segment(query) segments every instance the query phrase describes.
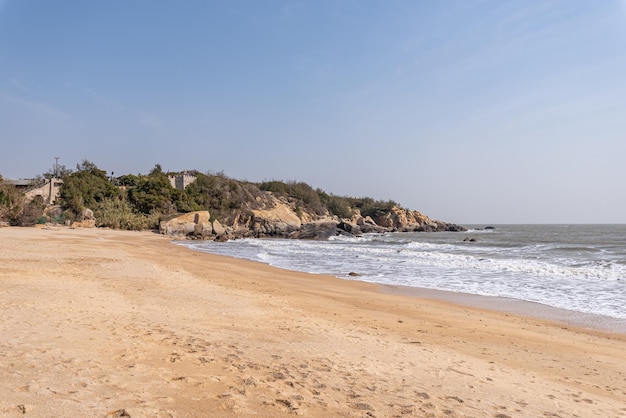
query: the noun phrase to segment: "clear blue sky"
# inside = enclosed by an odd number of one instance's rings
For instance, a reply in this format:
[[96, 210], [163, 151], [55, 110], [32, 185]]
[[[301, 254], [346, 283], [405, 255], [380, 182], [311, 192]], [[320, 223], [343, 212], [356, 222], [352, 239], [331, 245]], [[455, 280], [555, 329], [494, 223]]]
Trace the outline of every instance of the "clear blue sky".
[[479, 0], [404, 1], [332, 0], [166, 1], [0, 0], [0, 174], [9, 178], [31, 177], [49, 170], [57, 156], [69, 168], [86, 159], [115, 174], [146, 173], [158, 162], [166, 170], [224, 171], [230, 177], [255, 181], [274, 179], [302, 181], [336, 194], [391, 199], [437, 219], [459, 223], [626, 223], [626, 0]]

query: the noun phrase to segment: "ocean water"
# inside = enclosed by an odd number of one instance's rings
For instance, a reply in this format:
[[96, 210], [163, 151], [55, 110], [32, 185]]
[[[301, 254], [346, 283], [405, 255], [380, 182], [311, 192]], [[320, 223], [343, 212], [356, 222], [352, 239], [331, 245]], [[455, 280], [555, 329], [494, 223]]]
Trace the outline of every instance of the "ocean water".
[[[308, 241], [277, 239], [243, 239], [224, 243], [189, 241], [179, 243], [195, 250], [262, 262], [285, 269], [336, 276], [345, 279], [519, 299], [568, 310], [617, 318], [626, 319], [626, 225], [496, 225], [493, 231], [470, 226], [468, 232], [368, 234], [358, 238], [336, 237], [328, 241]], [[464, 241], [465, 238], [474, 238], [476, 242]], [[351, 276], [350, 272], [357, 273], [358, 277]]]

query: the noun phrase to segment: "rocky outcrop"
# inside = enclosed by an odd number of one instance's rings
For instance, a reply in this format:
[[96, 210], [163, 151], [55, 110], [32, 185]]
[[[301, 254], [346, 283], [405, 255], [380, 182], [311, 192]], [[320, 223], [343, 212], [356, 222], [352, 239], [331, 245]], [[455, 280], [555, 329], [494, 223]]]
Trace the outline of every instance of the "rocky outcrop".
[[465, 231], [465, 228], [460, 226], [430, 219], [429, 217], [417, 211], [412, 211], [395, 207], [393, 207], [390, 211], [378, 217], [375, 221], [377, 225], [388, 228], [392, 231], [409, 232], [430, 232], [453, 231]]
[[[172, 217], [161, 221], [159, 227], [160, 234], [182, 237], [201, 238], [206, 239], [215, 236], [213, 226], [210, 220], [210, 213], [207, 211], [196, 211]], [[218, 229], [222, 226], [218, 225]]]
[[344, 221], [342, 221], [337, 224], [337, 228], [351, 235], [358, 236], [362, 234], [361, 228], [360, 228], [358, 224]]
[[192, 212], [168, 218], [161, 221], [159, 227], [159, 232], [166, 235], [202, 239], [214, 239], [219, 240], [250, 237], [288, 237], [291, 233], [300, 229], [302, 224], [300, 219], [289, 205], [283, 201], [272, 197], [268, 200], [272, 203], [263, 209], [245, 209], [233, 213], [231, 217], [225, 220], [225, 225], [216, 220], [211, 221], [209, 211]]
[[268, 209], [258, 210], [251, 210], [252, 215], [250, 221], [249, 227], [260, 236], [286, 236], [295, 231], [299, 230], [303, 224], [300, 219], [295, 213], [293, 208], [287, 203], [278, 199], [274, 198], [273, 207]]
[[[228, 218], [223, 220], [229, 235], [236, 238], [243, 237], [288, 237], [291, 233], [300, 229], [303, 222], [296, 212], [297, 208], [285, 199], [275, 197], [271, 193], [267, 193], [264, 197], [257, 197], [253, 207], [248, 206], [232, 213]], [[304, 219], [308, 219], [309, 214], [302, 214]]]
[[337, 226], [341, 223], [333, 220], [325, 219], [319, 221], [305, 224], [297, 231], [290, 234], [288, 238], [296, 239], [319, 240], [327, 240], [332, 237], [342, 235], [354, 236]]
[[[300, 213], [296, 214], [296, 208], [287, 201], [268, 194], [262, 198], [257, 199], [257, 209], [245, 208], [232, 213], [222, 224], [216, 220], [211, 221], [209, 211], [192, 212], [165, 219], [160, 222], [160, 232], [167, 235], [195, 239], [225, 240], [248, 237], [280, 237], [297, 239], [325, 240], [335, 236], [359, 236], [365, 233], [378, 233], [404, 231], [462, 231], [466, 229], [455, 225], [433, 220], [417, 211], [410, 211], [396, 207], [374, 219], [368, 216], [364, 217], [357, 211], [351, 219], [341, 219], [327, 216], [323, 217]], [[305, 223], [301, 219], [313, 220]]]
[[362, 233], [381, 233], [389, 231], [384, 227], [377, 224], [370, 216], [362, 217], [360, 215], [355, 218], [353, 218], [354, 222], [359, 228]]

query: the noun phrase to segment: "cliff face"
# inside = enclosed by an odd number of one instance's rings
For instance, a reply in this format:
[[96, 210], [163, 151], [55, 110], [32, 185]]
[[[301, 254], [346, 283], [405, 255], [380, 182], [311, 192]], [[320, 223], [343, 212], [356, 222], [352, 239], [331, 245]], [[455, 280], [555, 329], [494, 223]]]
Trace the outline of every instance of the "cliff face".
[[358, 236], [364, 233], [402, 232], [423, 231], [427, 232], [442, 231], [464, 231], [464, 227], [434, 220], [418, 212], [395, 207], [374, 219], [368, 216], [363, 218], [357, 209], [351, 218], [341, 219], [327, 214], [321, 215], [306, 212], [287, 199], [277, 197], [268, 192], [254, 201], [254, 209], [246, 207], [233, 212], [221, 222], [211, 221], [209, 211], [187, 213], [161, 222], [159, 231], [163, 234], [200, 239], [222, 240], [249, 237], [279, 237], [299, 239], [327, 239], [332, 236], [341, 235]]

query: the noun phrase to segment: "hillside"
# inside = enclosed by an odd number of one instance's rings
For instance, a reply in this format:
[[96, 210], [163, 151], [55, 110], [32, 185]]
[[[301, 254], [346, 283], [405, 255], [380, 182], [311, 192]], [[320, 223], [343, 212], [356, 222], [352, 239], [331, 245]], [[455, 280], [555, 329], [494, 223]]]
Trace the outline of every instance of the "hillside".
[[[457, 231], [465, 229], [456, 225], [434, 220], [420, 213], [402, 207], [394, 201], [382, 201], [367, 197], [358, 198], [333, 195], [301, 182], [268, 181], [257, 183], [232, 179], [222, 173], [185, 172], [185, 183], [178, 188], [173, 187], [173, 178], [182, 173], [165, 173], [158, 164], [148, 175], [125, 175], [110, 179], [104, 171], [85, 160], [75, 171], [66, 172], [56, 206], [47, 208], [37, 217], [29, 216], [39, 222], [75, 222], [119, 229], [159, 229], [163, 232], [205, 239], [228, 239], [244, 237], [284, 237], [314, 239], [322, 239], [341, 234], [354, 235], [371, 232], [406, 231]], [[203, 221], [198, 216], [178, 218], [181, 214], [201, 212]], [[18, 216], [13, 210], [12, 216], [2, 220], [15, 224]]]

